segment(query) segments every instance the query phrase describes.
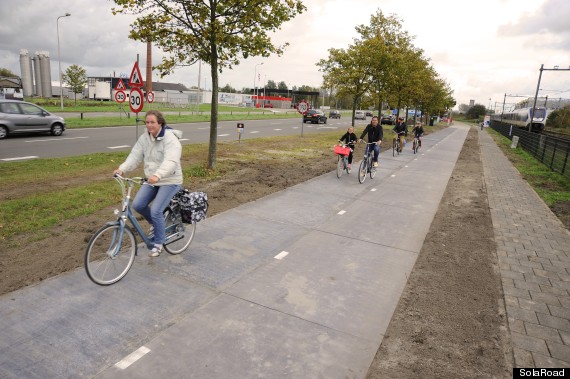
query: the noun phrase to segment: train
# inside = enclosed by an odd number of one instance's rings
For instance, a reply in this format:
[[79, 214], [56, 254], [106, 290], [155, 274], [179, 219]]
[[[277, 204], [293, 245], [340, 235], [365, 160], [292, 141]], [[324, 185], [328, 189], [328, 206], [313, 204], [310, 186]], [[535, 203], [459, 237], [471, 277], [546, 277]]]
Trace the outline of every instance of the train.
[[517, 126], [522, 129], [529, 130], [529, 125], [531, 125], [530, 131], [537, 133], [543, 133], [548, 114], [548, 109], [544, 107], [536, 107], [535, 109], [534, 116], [531, 123], [531, 113], [532, 107], [528, 107], [526, 108], [522, 108], [500, 114], [495, 114], [491, 116], [491, 120]]

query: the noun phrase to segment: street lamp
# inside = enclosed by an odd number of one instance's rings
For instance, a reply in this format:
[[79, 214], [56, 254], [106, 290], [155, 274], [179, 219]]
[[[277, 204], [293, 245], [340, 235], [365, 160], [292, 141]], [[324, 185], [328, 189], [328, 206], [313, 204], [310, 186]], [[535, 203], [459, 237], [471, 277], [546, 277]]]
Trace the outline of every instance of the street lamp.
[[[257, 89], [256, 81], [257, 75], [257, 66], [263, 65], [265, 63], [255, 64], [254, 77], [254, 96], [256, 95]], [[256, 96], [256, 103], [255, 108], [258, 103], [258, 100]]]
[[59, 35], [59, 19], [63, 17], [67, 17], [72, 15], [70, 13], [66, 13], [64, 14], [66, 15], [57, 17], [57, 23], [56, 21], [57, 29], [57, 33], [58, 53], [58, 57], [59, 73], [60, 93], [60, 103], [62, 111], [64, 107], [63, 104], [63, 87], [61, 79], [61, 73], [62, 75], [61, 68], [60, 50]]

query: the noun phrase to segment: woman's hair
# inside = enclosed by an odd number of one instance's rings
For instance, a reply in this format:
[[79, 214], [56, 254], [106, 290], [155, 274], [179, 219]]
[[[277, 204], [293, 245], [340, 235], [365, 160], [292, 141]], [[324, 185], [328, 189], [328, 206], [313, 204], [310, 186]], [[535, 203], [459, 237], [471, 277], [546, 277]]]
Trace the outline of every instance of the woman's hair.
[[150, 115], [152, 115], [156, 116], [157, 120], [158, 123], [162, 126], [166, 125], [166, 121], [163, 115], [160, 111], [156, 110], [150, 110], [146, 112], [145, 117], [145, 118]]

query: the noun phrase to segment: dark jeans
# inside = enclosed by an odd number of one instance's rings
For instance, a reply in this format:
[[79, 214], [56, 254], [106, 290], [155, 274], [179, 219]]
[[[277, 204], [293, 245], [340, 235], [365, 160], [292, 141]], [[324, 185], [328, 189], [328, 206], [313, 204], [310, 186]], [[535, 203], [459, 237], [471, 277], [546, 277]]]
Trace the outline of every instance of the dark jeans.
[[378, 162], [378, 158], [380, 150], [380, 149], [379, 145], [375, 144], [371, 145], [366, 145], [366, 153], [368, 153], [373, 147], [374, 151], [374, 155], [373, 160], [374, 162]]

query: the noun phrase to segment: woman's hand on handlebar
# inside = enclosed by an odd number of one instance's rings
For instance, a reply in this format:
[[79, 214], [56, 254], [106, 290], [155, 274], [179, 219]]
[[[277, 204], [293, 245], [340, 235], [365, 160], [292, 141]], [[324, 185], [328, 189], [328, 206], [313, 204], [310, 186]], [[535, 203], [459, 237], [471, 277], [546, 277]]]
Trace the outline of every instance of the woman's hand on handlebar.
[[122, 177], [124, 173], [119, 169], [117, 169], [113, 171], [113, 176], [120, 176]]
[[152, 184], [152, 185], [157, 183], [160, 179], [160, 178], [155, 175], [150, 176], [147, 180], [146, 180], [148, 184]]

